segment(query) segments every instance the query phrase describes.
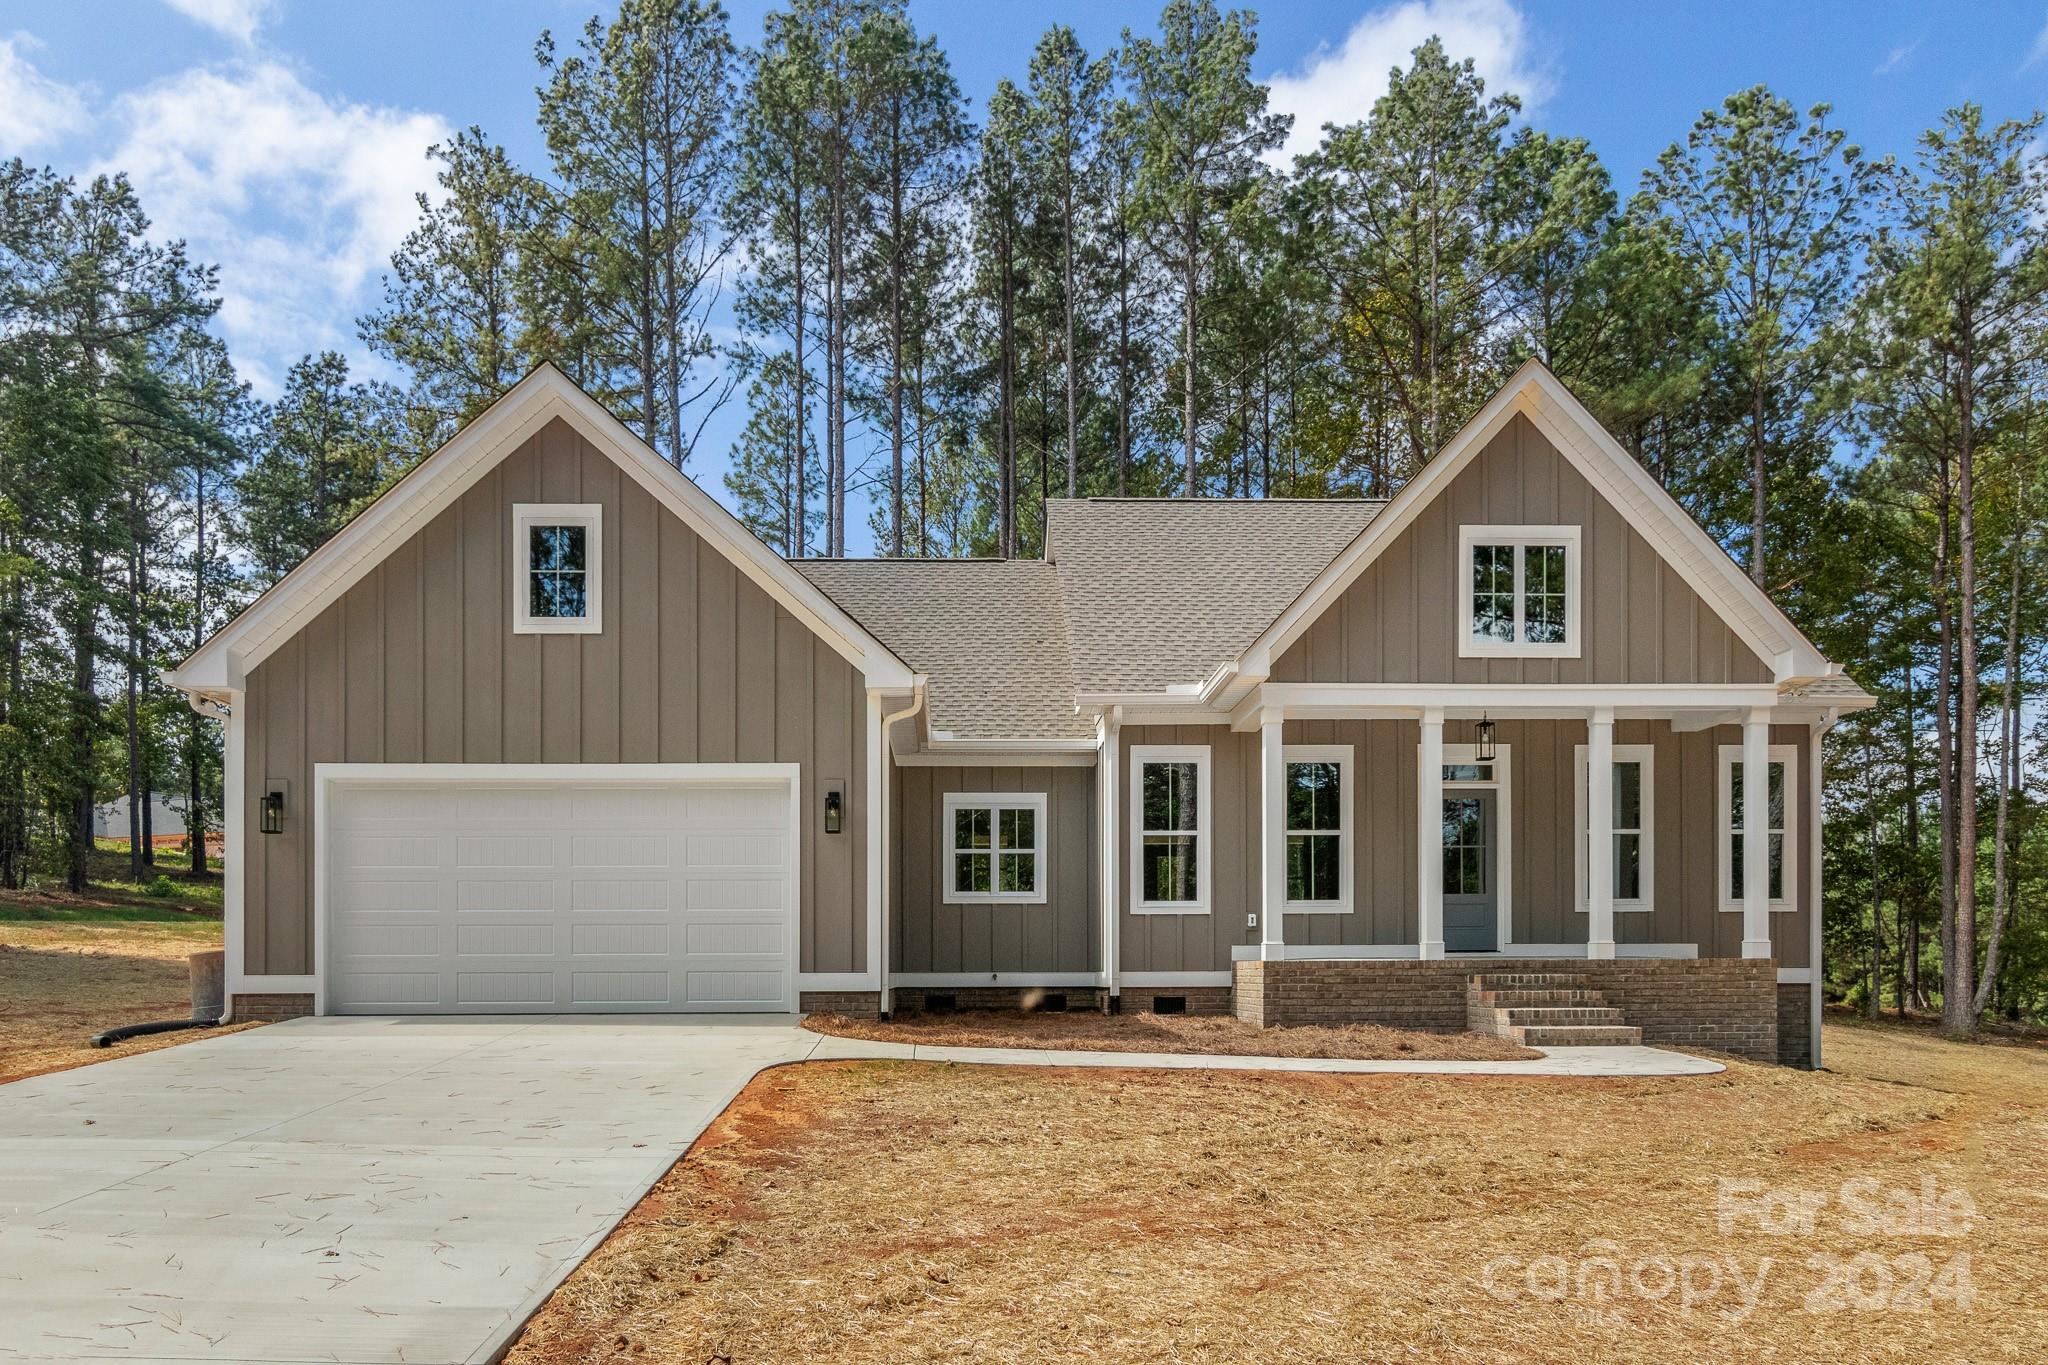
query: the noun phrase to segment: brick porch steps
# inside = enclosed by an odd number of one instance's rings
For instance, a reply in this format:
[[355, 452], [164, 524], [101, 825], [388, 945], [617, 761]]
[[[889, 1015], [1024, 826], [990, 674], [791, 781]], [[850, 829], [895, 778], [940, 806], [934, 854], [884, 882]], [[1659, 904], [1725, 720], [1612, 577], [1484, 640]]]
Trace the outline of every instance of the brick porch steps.
[[1625, 1024], [1622, 1010], [1608, 1005], [1602, 992], [1588, 987], [1582, 974], [1558, 972], [1507, 972], [1471, 976], [1467, 984], [1468, 1022], [1470, 1029], [1535, 1047], [1636, 1045], [1641, 1041], [1641, 1028]]

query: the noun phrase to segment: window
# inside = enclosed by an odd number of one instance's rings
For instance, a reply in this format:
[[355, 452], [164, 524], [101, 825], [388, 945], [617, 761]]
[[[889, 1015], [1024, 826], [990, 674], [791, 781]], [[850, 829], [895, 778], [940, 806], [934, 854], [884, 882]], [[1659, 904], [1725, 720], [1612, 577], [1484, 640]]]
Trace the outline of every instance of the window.
[[[1613, 745], [1612, 810], [1613, 871], [1611, 889], [1613, 908], [1617, 911], [1650, 911], [1653, 907], [1654, 859], [1653, 809], [1654, 799], [1654, 747], [1649, 745]], [[1588, 748], [1582, 744], [1575, 749], [1575, 862], [1578, 909], [1583, 912], [1588, 909]]]
[[1205, 914], [1210, 911], [1211, 809], [1209, 747], [1132, 745], [1130, 804], [1133, 812], [1132, 903], [1135, 914]]
[[601, 628], [601, 504], [519, 504], [514, 507], [513, 528], [514, 598], [514, 633], [597, 633]]
[[948, 834], [945, 903], [1042, 903], [1046, 901], [1044, 874], [1044, 836], [1047, 798], [1044, 794], [946, 793], [942, 814]]
[[1462, 591], [1460, 654], [1467, 657], [1528, 655], [1576, 658], [1580, 653], [1578, 583], [1579, 528], [1569, 526], [1465, 526], [1460, 531]]
[[[1788, 745], [1772, 745], [1767, 749], [1769, 770], [1766, 824], [1769, 847], [1767, 857], [1770, 909], [1788, 912], [1794, 908], [1790, 887], [1796, 862], [1797, 826], [1792, 817], [1797, 808], [1796, 747]], [[1723, 910], [1735, 912], [1742, 910], [1744, 866], [1744, 783], [1741, 745], [1721, 746], [1718, 809], [1721, 813], [1719, 847], [1719, 880]]]
[[1283, 750], [1286, 892], [1286, 908], [1292, 912], [1345, 913], [1352, 907], [1352, 876], [1348, 837], [1352, 751], [1351, 746], [1288, 746]]

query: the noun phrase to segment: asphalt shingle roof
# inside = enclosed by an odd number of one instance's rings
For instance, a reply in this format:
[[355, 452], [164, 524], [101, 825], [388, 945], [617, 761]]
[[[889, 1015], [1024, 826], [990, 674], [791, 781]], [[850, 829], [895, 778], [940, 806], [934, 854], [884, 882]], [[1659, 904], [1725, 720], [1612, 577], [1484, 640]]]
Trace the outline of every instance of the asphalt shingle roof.
[[1038, 560], [796, 560], [793, 566], [918, 672], [929, 675], [927, 702], [931, 730], [974, 739], [1091, 738], [1095, 723], [1076, 711], [1067, 622], [1054, 566]]
[[1265, 630], [1385, 504], [1361, 500], [1102, 499], [1054, 500], [1049, 505], [1049, 556], [1056, 564], [1067, 605], [1075, 689], [1080, 692], [1159, 693], [1171, 686], [1200, 683]]

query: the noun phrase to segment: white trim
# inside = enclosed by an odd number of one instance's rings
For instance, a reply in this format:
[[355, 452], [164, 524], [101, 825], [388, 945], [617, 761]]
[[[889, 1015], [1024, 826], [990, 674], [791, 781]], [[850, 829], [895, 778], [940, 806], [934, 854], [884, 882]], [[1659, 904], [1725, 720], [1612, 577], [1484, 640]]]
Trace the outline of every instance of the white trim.
[[[1496, 952], [1520, 951], [1513, 939], [1513, 809], [1512, 744], [1497, 743], [1491, 779], [1442, 779], [1439, 791], [1466, 790], [1493, 790], [1497, 792], [1495, 841], [1497, 854], [1496, 915]], [[1441, 745], [1442, 768], [1478, 764], [1476, 744], [1463, 743]], [[1431, 826], [1437, 837], [1436, 856], [1440, 884], [1442, 855], [1441, 838], [1442, 819], [1440, 807]]]
[[328, 851], [333, 789], [339, 786], [400, 782], [530, 783], [535, 782], [736, 782], [787, 781], [789, 792], [789, 873], [791, 934], [784, 973], [784, 1006], [790, 1013], [798, 1010], [796, 965], [800, 954], [802, 918], [802, 837], [803, 804], [801, 764], [791, 763], [315, 763], [312, 778], [314, 967], [314, 1014], [328, 1014], [327, 964], [328, 960]]
[[[1655, 745], [1643, 744], [1615, 744], [1612, 749], [1613, 763], [1636, 762], [1641, 765], [1641, 887], [1643, 894], [1634, 898], [1612, 897], [1612, 907], [1616, 913], [1649, 913], [1654, 911], [1654, 850], [1655, 828], [1654, 793]], [[1574, 748], [1574, 878], [1576, 911], [1587, 914], [1586, 856], [1589, 845], [1587, 819], [1587, 746], [1582, 744]]]
[[214, 694], [240, 689], [247, 674], [520, 446], [556, 418], [564, 420], [672, 513], [713, 545], [784, 608], [863, 672], [871, 686], [909, 687], [913, 675], [906, 664], [833, 601], [766, 546], [702, 489], [652, 450], [551, 364], [543, 362], [435, 452], [419, 463], [366, 509], [171, 672], [172, 685], [189, 692]]
[[1120, 978], [1120, 859], [1123, 846], [1120, 835], [1119, 780], [1122, 759], [1120, 746], [1121, 710], [1112, 706], [1098, 716], [1098, 737], [1102, 759], [1097, 773], [1098, 815], [1097, 847], [1101, 923], [1102, 981], [1113, 999], [1118, 993]]
[[1340, 880], [1338, 897], [1333, 901], [1284, 900], [1284, 912], [1290, 914], [1349, 914], [1354, 906], [1354, 812], [1356, 803], [1354, 781], [1354, 745], [1285, 745], [1282, 751], [1283, 770], [1281, 822], [1283, 838], [1282, 859], [1284, 875], [1286, 841], [1298, 834], [1320, 833], [1327, 835], [1333, 831], [1297, 831], [1291, 828], [1286, 813], [1287, 785], [1284, 768], [1299, 763], [1335, 763], [1339, 771], [1339, 799], [1338, 822], [1334, 831], [1338, 839]]
[[1095, 766], [1098, 760], [1095, 752], [1053, 751], [1034, 752], [926, 749], [921, 751], [894, 755], [894, 761], [900, 767], [991, 768], [1057, 767], [1066, 768], [1083, 768]]
[[223, 760], [223, 900], [224, 1000], [223, 1023], [232, 1020], [233, 997], [238, 989], [248, 990], [246, 969], [245, 862], [253, 852], [246, 839], [245, 783], [244, 778], [247, 721], [245, 695], [234, 695], [225, 724]]
[[[1791, 913], [1798, 909], [1795, 891], [1800, 840], [1798, 813], [1799, 780], [1796, 745], [1772, 744], [1767, 746], [1767, 763], [1783, 765], [1785, 776], [1785, 820], [1782, 888], [1785, 894], [1768, 901], [1772, 913]], [[1715, 812], [1716, 862], [1716, 903], [1723, 913], [1742, 913], [1743, 902], [1728, 898], [1731, 876], [1732, 830], [1729, 823], [1732, 801], [1732, 764], [1742, 757], [1742, 744], [1717, 746], [1717, 792]]]
[[[1417, 960], [1418, 945], [1313, 945], [1291, 944], [1286, 947], [1285, 960]], [[1442, 955], [1447, 959], [1463, 961], [1500, 961], [1530, 958], [1546, 958], [1587, 960], [1587, 944], [1518, 944], [1510, 951], [1482, 952], [1452, 951]], [[1698, 945], [1686, 943], [1617, 943], [1615, 956], [1623, 958], [1684, 960], [1699, 957]], [[1260, 960], [1259, 945], [1232, 945], [1232, 961]]]
[[1810, 1064], [1815, 1070], [1822, 1067], [1822, 1028], [1824, 959], [1823, 918], [1824, 873], [1822, 803], [1824, 785], [1823, 738], [1838, 721], [1838, 713], [1832, 711], [1809, 729], [1808, 747], [1810, 792], [1809, 821], [1810, 846], [1809, 963], [1808, 967]]
[[1617, 719], [1670, 717], [1676, 712], [1692, 710], [1722, 712], [1774, 706], [1778, 694], [1770, 684], [1540, 684], [1288, 683], [1263, 682], [1240, 703], [1231, 718], [1234, 729], [1249, 730], [1266, 710], [1282, 709], [1287, 718], [1415, 718], [1427, 710], [1440, 709], [1450, 718], [1475, 718], [1483, 712], [1495, 717], [1573, 719], [1584, 720], [1590, 707], [1612, 708]]
[[[512, 508], [512, 630], [514, 634], [596, 634], [602, 632], [603, 560], [602, 553], [602, 503], [515, 503]], [[586, 531], [584, 579], [587, 609], [582, 617], [536, 617], [531, 614], [530, 580], [533, 573], [530, 530], [536, 526], [576, 526]]]
[[[885, 782], [887, 755], [884, 699], [879, 689], [869, 688], [866, 699], [862, 833], [864, 844], [864, 908], [866, 915], [866, 969], [879, 974], [884, 969], [884, 907], [886, 891]], [[819, 839], [833, 837], [820, 833]]]
[[[1459, 580], [1461, 587], [1458, 621], [1458, 652], [1460, 657], [1528, 657], [1579, 658], [1582, 652], [1580, 601], [1582, 581], [1579, 526], [1564, 525], [1462, 525], [1459, 529]], [[1532, 642], [1525, 640], [1526, 560], [1529, 547], [1562, 545], [1565, 553], [1565, 639], [1561, 642]], [[1513, 641], [1480, 640], [1475, 636], [1473, 611], [1475, 592], [1472, 550], [1482, 545], [1513, 548], [1512, 623]]]
[[1100, 985], [1099, 973], [1090, 972], [993, 972], [989, 973], [893, 973], [891, 979], [893, 987], [1095, 987]]
[[[1212, 762], [1210, 745], [1171, 745], [1145, 744], [1130, 746], [1130, 776], [1127, 790], [1130, 809], [1128, 848], [1131, 862], [1129, 888], [1131, 913], [1142, 915], [1208, 915], [1213, 905], [1213, 849], [1215, 824], [1212, 791]], [[1197, 897], [1192, 901], [1148, 901], [1144, 898], [1142, 854], [1146, 832], [1144, 825], [1143, 780], [1147, 763], [1191, 762], [1196, 765], [1197, 824], [1194, 830], [1164, 833], [1192, 834], [1196, 842]]]
[[1228, 987], [1233, 985], [1234, 974], [1231, 970], [1218, 971], [1146, 971], [1125, 973], [1122, 978], [1123, 984], [1135, 987], [1160, 988], [1183, 987]]
[[233, 991], [250, 994], [282, 993], [315, 994], [317, 977], [313, 974], [277, 974], [243, 975], [235, 978]]
[[1778, 967], [1776, 976], [1777, 984], [1783, 985], [1792, 984], [1809, 984], [1814, 982], [1815, 974], [1812, 968]]
[[1773, 669], [1776, 682], [1826, 675], [1828, 662], [1768, 597], [1539, 360], [1527, 361], [1494, 396], [1235, 661], [1235, 671], [1268, 678], [1272, 664], [1419, 515], [1516, 415], [1526, 416], [1567, 461], [1641, 533], [1741, 639]]
[[878, 990], [881, 984], [877, 976], [872, 973], [855, 972], [841, 973], [799, 972], [795, 975], [799, 997], [803, 991], [859, 991]]
[[[942, 901], [946, 904], [1043, 904], [1047, 902], [1046, 844], [1047, 794], [1042, 792], [947, 792], [943, 794], [941, 842], [946, 854]], [[990, 860], [990, 892], [961, 891], [956, 887], [958, 855], [973, 852], [955, 847], [956, 811], [963, 809], [987, 809], [991, 812], [990, 847], [985, 851]], [[994, 889], [1000, 879], [998, 858], [1003, 853], [1029, 853], [1032, 859], [1033, 886], [1029, 892], [1006, 892]], [[1033, 843], [1029, 848], [1007, 849], [1000, 847], [999, 813], [1005, 810], [1027, 810], [1033, 813]]]
[[1443, 739], [1444, 717], [1441, 707], [1424, 709], [1420, 721], [1417, 755], [1418, 802], [1416, 840], [1418, 903], [1417, 911], [1418, 957], [1428, 959], [1441, 958], [1446, 950], [1443, 938], [1442, 830], [1441, 811], [1443, 789], [1444, 744]]

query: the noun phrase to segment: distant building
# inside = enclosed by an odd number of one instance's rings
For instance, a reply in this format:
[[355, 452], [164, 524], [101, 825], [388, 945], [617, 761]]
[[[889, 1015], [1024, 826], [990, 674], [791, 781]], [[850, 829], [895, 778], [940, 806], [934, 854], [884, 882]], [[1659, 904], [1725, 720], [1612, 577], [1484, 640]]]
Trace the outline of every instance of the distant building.
[[[189, 799], [183, 797], [167, 797], [160, 793], [151, 793], [149, 797], [148, 829], [153, 837], [181, 836], [186, 833], [184, 814]], [[96, 838], [129, 839], [129, 802], [126, 794], [97, 805], [94, 812], [94, 832]]]

